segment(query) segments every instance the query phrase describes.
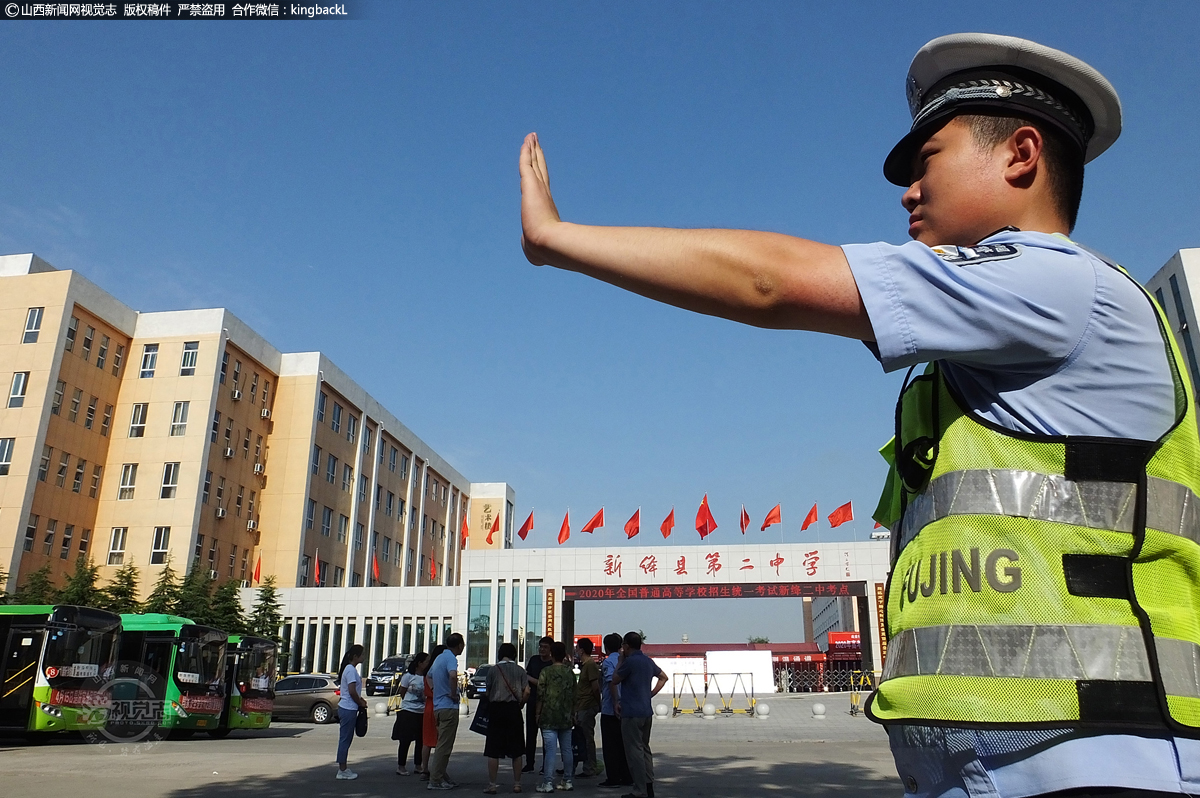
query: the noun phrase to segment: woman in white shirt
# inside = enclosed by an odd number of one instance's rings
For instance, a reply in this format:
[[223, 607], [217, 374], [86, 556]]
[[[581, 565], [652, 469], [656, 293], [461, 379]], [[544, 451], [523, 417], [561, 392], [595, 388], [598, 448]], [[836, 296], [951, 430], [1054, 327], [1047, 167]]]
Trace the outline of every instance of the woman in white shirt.
[[422, 728], [425, 705], [424, 676], [432, 661], [426, 652], [418, 652], [409, 663], [406, 672], [400, 679], [400, 686], [403, 699], [393, 727], [392, 738], [398, 741], [398, 754], [397, 775], [410, 775], [405, 766], [409, 745], [414, 743], [413, 762], [415, 772], [420, 773], [427, 771], [427, 764], [422, 752], [427, 751], [422, 745]]
[[367, 703], [362, 696], [363, 681], [357, 667], [363, 658], [363, 646], [355, 644], [347, 651], [342, 660], [339, 669], [340, 700], [338, 706], [338, 714], [340, 726], [337, 759], [339, 769], [336, 778], [340, 780], [357, 779], [357, 774], [347, 767], [348, 751], [354, 736], [358, 710], [367, 708]]

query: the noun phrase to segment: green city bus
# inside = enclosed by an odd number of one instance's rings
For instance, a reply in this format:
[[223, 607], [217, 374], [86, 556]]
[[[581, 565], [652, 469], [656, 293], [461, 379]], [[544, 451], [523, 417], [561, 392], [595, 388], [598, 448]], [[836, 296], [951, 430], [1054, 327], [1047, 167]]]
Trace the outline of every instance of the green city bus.
[[276, 675], [276, 644], [270, 640], [253, 636], [229, 635], [226, 654], [225, 685], [226, 689], [225, 708], [217, 727], [208, 732], [215, 737], [225, 737], [232, 729], [264, 729], [269, 726], [274, 702], [274, 686]]
[[[153, 693], [156, 725], [165, 730], [186, 735], [196, 731], [216, 728], [225, 706], [225, 666], [227, 635], [223, 631], [195, 624], [189, 619], [173, 615], [149, 613], [121, 615], [120, 660], [138, 664], [152, 671], [156, 677], [151, 685], [143, 684], [142, 689]], [[137, 699], [135, 695], [123, 696], [127, 699]]]
[[105, 685], [117, 656], [121, 625], [121, 617], [105, 611], [70, 605], [0, 605], [0, 650], [3, 654], [0, 690], [0, 729], [30, 732], [79, 731], [103, 728], [107, 719], [109, 698]]

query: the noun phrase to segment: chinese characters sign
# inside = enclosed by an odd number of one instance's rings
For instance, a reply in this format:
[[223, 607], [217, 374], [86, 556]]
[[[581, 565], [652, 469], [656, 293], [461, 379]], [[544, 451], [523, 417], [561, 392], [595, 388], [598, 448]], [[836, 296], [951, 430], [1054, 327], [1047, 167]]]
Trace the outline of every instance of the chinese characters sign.
[[801, 583], [774, 583], [702, 584], [616, 587], [612, 586], [567, 586], [563, 588], [563, 601], [589, 600], [712, 598], [805, 597], [866, 596], [866, 585], [862, 582], [805, 582]]

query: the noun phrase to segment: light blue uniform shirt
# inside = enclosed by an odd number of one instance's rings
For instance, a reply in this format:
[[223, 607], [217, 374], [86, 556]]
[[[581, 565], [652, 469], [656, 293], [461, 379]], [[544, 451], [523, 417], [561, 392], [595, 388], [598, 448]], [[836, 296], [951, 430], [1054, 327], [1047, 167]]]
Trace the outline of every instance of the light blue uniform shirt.
[[[1129, 279], [1062, 236], [1001, 230], [974, 248], [930, 248], [918, 242], [843, 246], [876, 336], [877, 356], [887, 372], [939, 359], [947, 379], [976, 414], [1009, 429], [1030, 433], [1158, 439], [1174, 422], [1174, 395], [1166, 351], [1155, 316], [1143, 293]], [[888, 728], [891, 747], [907, 796], [918, 798], [1023, 798], [1067, 789], [1115, 787], [1177, 793], [1200, 793], [1200, 742], [1163, 733], [1098, 734], [1071, 730], [995, 731], [893, 725]]]
[[429, 671], [433, 685], [434, 710], [454, 710], [458, 708], [458, 704], [454, 697], [455, 684], [450, 674], [458, 670], [458, 659], [451, 650], [446, 649], [436, 658]]

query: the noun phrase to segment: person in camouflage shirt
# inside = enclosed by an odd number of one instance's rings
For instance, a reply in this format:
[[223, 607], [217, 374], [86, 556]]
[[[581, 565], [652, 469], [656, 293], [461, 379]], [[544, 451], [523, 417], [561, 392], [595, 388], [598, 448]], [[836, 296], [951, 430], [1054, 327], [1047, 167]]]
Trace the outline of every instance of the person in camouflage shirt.
[[572, 776], [574, 771], [571, 731], [575, 720], [576, 680], [573, 671], [565, 662], [567, 655], [565, 644], [555, 641], [551, 646], [552, 664], [541, 672], [538, 679], [537, 716], [538, 725], [542, 732], [544, 753], [542, 779], [537, 788], [537, 792], [553, 792], [555, 788], [553, 782], [556, 748], [560, 747], [563, 765], [563, 781], [558, 789], [573, 790]]

